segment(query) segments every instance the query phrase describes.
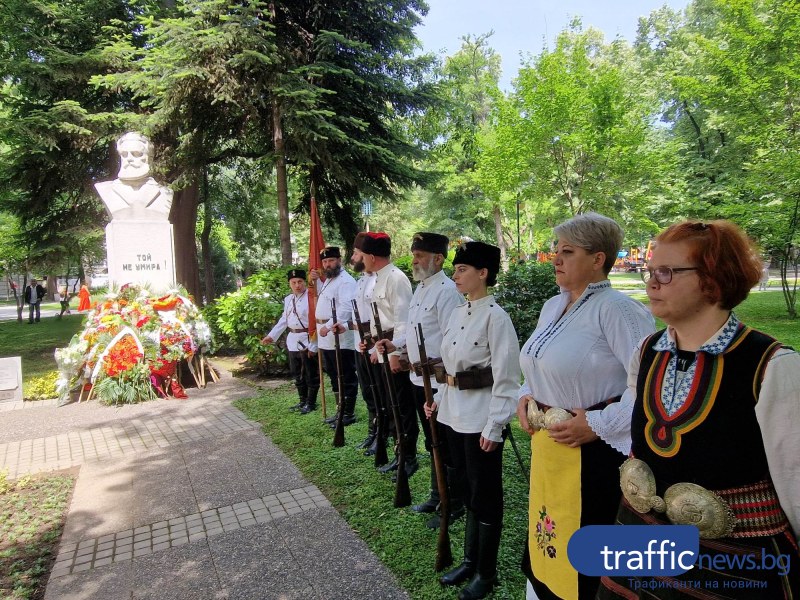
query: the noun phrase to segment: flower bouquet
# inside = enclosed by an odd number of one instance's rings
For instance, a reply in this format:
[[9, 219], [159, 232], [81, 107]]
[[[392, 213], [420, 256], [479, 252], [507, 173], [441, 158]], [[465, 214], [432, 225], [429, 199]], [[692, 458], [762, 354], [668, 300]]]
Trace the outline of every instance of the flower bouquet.
[[156, 296], [144, 288], [128, 285], [109, 295], [87, 315], [82, 331], [74, 336], [67, 347], [55, 350], [59, 373], [57, 385], [61, 404], [68, 402], [70, 393], [83, 386], [92, 386], [100, 401], [109, 404], [134, 403], [170, 394], [176, 398], [187, 397], [175, 377], [178, 363], [182, 360], [190, 360], [199, 351], [212, 349], [211, 331], [197, 307], [183, 290], [175, 290], [165, 296]]

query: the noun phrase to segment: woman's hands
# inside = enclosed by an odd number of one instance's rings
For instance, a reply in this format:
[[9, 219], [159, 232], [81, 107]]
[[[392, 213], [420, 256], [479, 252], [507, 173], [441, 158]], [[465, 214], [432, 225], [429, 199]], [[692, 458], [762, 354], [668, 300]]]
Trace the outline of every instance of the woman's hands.
[[571, 419], [550, 425], [548, 431], [551, 438], [558, 442], [574, 448], [593, 441], [599, 438], [589, 426], [586, 417], [586, 411], [583, 409], [574, 409], [570, 411], [576, 415]]
[[532, 395], [526, 394], [519, 399], [517, 410], [517, 415], [520, 422], [520, 425], [525, 432], [532, 436], [534, 433], [534, 429], [530, 424], [527, 416], [528, 404], [535, 401]]

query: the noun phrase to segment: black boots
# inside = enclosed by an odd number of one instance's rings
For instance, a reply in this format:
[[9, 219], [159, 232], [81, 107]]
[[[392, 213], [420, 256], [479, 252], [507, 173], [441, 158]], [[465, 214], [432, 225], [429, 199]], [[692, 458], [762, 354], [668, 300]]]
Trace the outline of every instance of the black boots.
[[370, 447], [374, 443], [376, 435], [376, 420], [375, 415], [372, 411], [368, 411], [368, 434], [362, 443], [357, 446], [358, 449], [366, 449]]
[[315, 387], [316, 388], [309, 388], [308, 391], [305, 402], [300, 409], [300, 414], [307, 414], [316, 410], [317, 397], [319, 388]]
[[469, 584], [462, 589], [458, 596], [459, 600], [478, 600], [486, 597], [492, 590], [497, 583], [497, 560], [502, 526], [498, 524], [479, 523], [475, 514], [471, 511], [467, 511], [465, 534], [465, 541], [464, 558], [461, 565], [443, 575], [440, 579], [441, 585], [458, 585], [469, 579]]
[[[450, 524], [457, 519], [465, 515], [464, 495], [464, 484], [463, 475], [460, 475], [458, 470], [452, 467], [446, 467], [448, 491], [449, 515]], [[426, 526], [431, 529], [438, 529], [440, 522], [440, 515], [441, 507], [437, 506], [437, 513], [430, 519], [426, 522]]]
[[458, 596], [459, 600], [478, 600], [486, 597], [492, 590], [497, 583], [497, 559], [502, 528], [500, 524], [489, 524], [480, 522], [478, 526], [479, 530], [479, 554], [477, 572], [466, 587], [462, 589]]
[[431, 513], [435, 512], [438, 506], [440, 498], [435, 466], [433, 460], [431, 460], [431, 475], [430, 498], [423, 503], [411, 506], [411, 510], [417, 513]]
[[477, 516], [472, 512], [468, 510], [466, 519], [465, 530], [464, 559], [460, 565], [444, 574], [439, 580], [442, 585], [458, 585], [466, 581], [472, 577], [476, 571], [479, 551], [479, 547], [478, 538], [479, 534]]

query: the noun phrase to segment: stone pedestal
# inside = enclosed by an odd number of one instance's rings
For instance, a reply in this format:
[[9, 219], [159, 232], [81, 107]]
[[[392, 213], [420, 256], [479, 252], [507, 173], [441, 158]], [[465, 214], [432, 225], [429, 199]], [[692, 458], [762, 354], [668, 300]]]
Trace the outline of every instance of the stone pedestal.
[[21, 357], [11, 357], [9, 358], [0, 358], [0, 402], [19, 402], [23, 401], [22, 382]]
[[117, 288], [127, 283], [145, 285], [156, 293], [175, 286], [175, 264], [172, 226], [167, 220], [121, 221], [113, 220], [106, 226], [107, 257], [110, 288]]

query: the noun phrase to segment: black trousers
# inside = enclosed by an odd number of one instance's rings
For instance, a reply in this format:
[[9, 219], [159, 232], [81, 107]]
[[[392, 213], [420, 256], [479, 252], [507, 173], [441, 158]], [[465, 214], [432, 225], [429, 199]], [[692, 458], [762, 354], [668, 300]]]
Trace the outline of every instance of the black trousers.
[[305, 402], [309, 400], [309, 390], [311, 390], [315, 397], [320, 385], [319, 372], [316, 355], [309, 356], [306, 350], [300, 351], [288, 351], [288, 360], [290, 372], [294, 380], [301, 402]]
[[[396, 396], [400, 418], [400, 424], [405, 441], [404, 448], [407, 457], [416, 456], [417, 441], [419, 436], [419, 428], [414, 403], [412, 385], [409, 379], [408, 372], [390, 373], [391, 380]], [[382, 385], [381, 392], [382, 416], [388, 426], [387, 432], [398, 440], [393, 414], [385, 373], [386, 369], [382, 363], [371, 364], [374, 379], [377, 385]]]
[[[376, 400], [374, 396], [373, 391], [370, 385], [371, 377], [370, 365], [368, 361], [369, 359], [359, 352], [357, 352], [356, 361], [357, 374], [361, 390], [362, 396], [369, 412], [373, 414], [377, 414]], [[380, 385], [380, 380], [376, 380], [376, 384]]]
[[[342, 373], [342, 383], [344, 394], [344, 398], [351, 399], [356, 399], [358, 392], [358, 379], [356, 369], [356, 351], [347, 349], [340, 349], [340, 358]], [[334, 394], [339, 394], [338, 379], [338, 374], [336, 362], [336, 350], [331, 350], [323, 349], [324, 371], [328, 374]]]
[[[411, 383], [411, 389], [415, 407], [423, 432], [425, 448], [431, 454], [433, 445], [431, 430], [431, 422], [424, 413], [425, 398], [424, 387]], [[440, 454], [446, 466], [452, 467], [452, 461], [449, 454], [448, 439], [442, 425], [437, 425], [437, 429]]]
[[502, 525], [503, 509], [502, 460], [504, 443], [500, 443], [492, 452], [486, 452], [481, 449], [479, 444], [481, 433], [461, 433], [454, 431], [451, 427], [442, 424], [441, 427], [446, 433], [453, 466], [466, 474], [465, 506], [476, 515], [479, 522], [495, 525]]

